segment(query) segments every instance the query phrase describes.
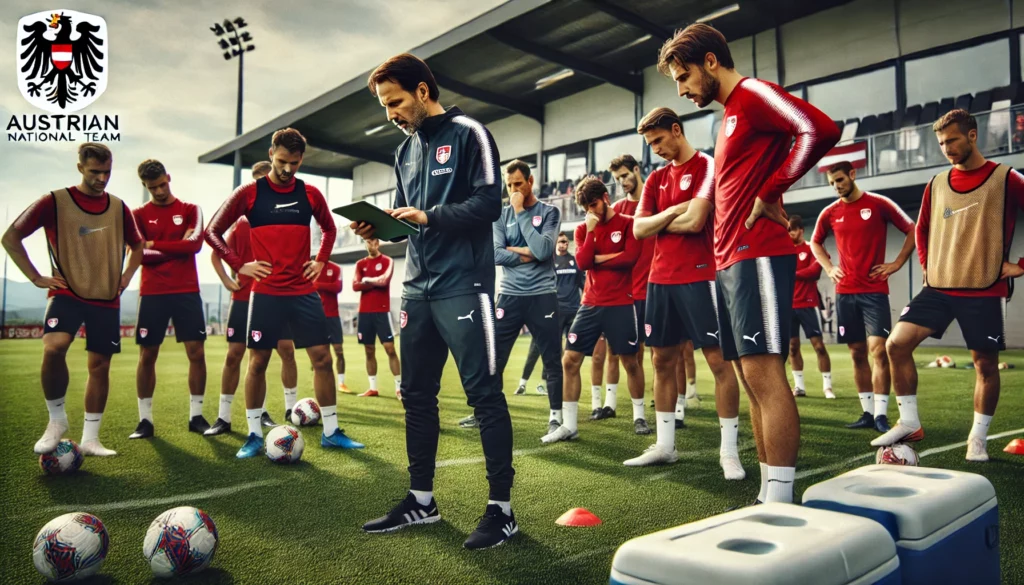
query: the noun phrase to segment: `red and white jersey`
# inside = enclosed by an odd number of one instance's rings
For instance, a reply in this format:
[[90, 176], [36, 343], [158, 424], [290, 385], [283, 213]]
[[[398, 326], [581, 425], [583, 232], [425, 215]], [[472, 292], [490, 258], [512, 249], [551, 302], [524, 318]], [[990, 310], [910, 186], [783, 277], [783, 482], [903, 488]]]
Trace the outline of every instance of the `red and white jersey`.
[[797, 258], [793, 305], [793, 309], [808, 308], [815, 308], [819, 306], [820, 300], [817, 285], [822, 271], [822, 267], [813, 254], [809, 245], [806, 241], [796, 246]]
[[[586, 271], [586, 282], [582, 302], [584, 306], [615, 306], [632, 304], [634, 300], [632, 294], [632, 269], [639, 257], [642, 248], [640, 243], [633, 235], [633, 217], [616, 213], [609, 221], [595, 225], [594, 231], [588, 232], [585, 223], [580, 224], [575, 228], [576, 260], [579, 268]], [[617, 254], [617, 256], [600, 264], [596, 263], [597, 256]]]
[[359, 307], [359, 313], [385, 313], [390, 311], [390, 284], [393, 274], [394, 262], [390, 257], [380, 254], [375, 258], [367, 257], [356, 262], [353, 280], [353, 290], [361, 292]]
[[339, 317], [338, 296], [342, 290], [342, 271], [341, 267], [333, 262], [326, 262], [315, 282], [315, 287], [320, 299], [325, 312], [325, 317]]
[[[646, 300], [647, 286], [654, 254], [655, 244], [652, 238], [641, 242], [641, 253], [632, 271], [632, 292], [634, 300]], [[615, 202], [612, 206], [618, 213], [632, 217], [636, 215], [640, 200], [635, 201], [628, 198], [625, 198]]]
[[[132, 211], [143, 240], [154, 242], [151, 249], [144, 250], [140, 291], [140, 296], [183, 293], [196, 293], [200, 292], [196, 262], [196, 255], [202, 247], [204, 230], [202, 212], [199, 207], [176, 198], [170, 205], [160, 206], [151, 201]], [[187, 239], [183, 237], [189, 230], [193, 231]]]

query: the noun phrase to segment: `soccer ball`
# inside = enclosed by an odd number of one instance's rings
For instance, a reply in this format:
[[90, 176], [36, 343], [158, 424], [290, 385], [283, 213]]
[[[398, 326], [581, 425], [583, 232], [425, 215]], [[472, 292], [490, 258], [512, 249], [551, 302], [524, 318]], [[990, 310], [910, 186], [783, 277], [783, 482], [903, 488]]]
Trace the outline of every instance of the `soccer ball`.
[[96, 517], [86, 513], [76, 512], [62, 515], [48, 522], [37, 534], [33, 548], [33, 562], [37, 570], [50, 581], [70, 581], [86, 578], [98, 572], [104, 562], [109, 546], [109, 538], [103, 523]]
[[168, 510], [160, 515], [153, 521], [148, 529], [144, 540], [143, 553], [155, 575], [162, 578], [187, 575], [197, 573], [208, 567], [212, 560], [218, 543], [218, 532], [212, 519], [202, 510], [187, 505]]
[[311, 426], [320, 421], [321, 413], [318, 403], [312, 398], [304, 398], [296, 403], [292, 409], [290, 420], [295, 426]]
[[917, 454], [912, 447], [905, 443], [897, 443], [893, 445], [880, 447], [876, 453], [875, 462], [877, 464], [899, 465], [910, 466], [917, 466], [919, 459]]
[[939, 358], [940, 367], [947, 368], [956, 368], [956, 363], [949, 355], [944, 355]]
[[300, 459], [304, 448], [304, 440], [298, 430], [293, 427], [285, 425], [281, 425], [272, 429], [266, 436], [265, 445], [267, 457], [276, 463], [294, 463]]
[[40, 455], [39, 462], [40, 466], [45, 473], [50, 475], [69, 474], [78, 470], [81, 466], [83, 462], [83, 456], [77, 444], [69, 439], [62, 439], [56, 448], [51, 452]]

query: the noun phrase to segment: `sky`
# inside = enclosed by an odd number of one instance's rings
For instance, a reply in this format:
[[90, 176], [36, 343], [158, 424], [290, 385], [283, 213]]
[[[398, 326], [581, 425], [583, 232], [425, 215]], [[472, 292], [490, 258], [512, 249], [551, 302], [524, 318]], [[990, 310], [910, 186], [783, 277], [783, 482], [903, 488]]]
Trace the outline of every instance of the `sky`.
[[[303, 1], [299, 2], [237, 1], [67, 0], [46, 5], [37, 0], [5, 0], [0, 8], [0, 49], [0, 91], [0, 117], [5, 129], [12, 115], [46, 114], [24, 100], [17, 87], [16, 25], [21, 17], [44, 10], [70, 9], [105, 17], [110, 33], [108, 89], [97, 101], [77, 114], [119, 115], [121, 140], [110, 144], [115, 156], [109, 191], [134, 207], [143, 203], [144, 191], [134, 170], [144, 158], [158, 158], [168, 168], [174, 195], [202, 207], [208, 220], [232, 190], [231, 167], [197, 163], [198, 156], [227, 142], [234, 136], [238, 61], [224, 61], [211, 28], [212, 23], [243, 16], [257, 48], [245, 56], [243, 131], [247, 131], [326, 92], [367, 71], [391, 55], [410, 50], [503, 3], [499, 0], [388, 0]], [[6, 132], [0, 135], [0, 195], [7, 225], [43, 193], [79, 183], [75, 143], [9, 143]], [[46, 244], [41, 230], [24, 241], [35, 268], [48, 275]], [[331, 178], [328, 203], [333, 207], [351, 200], [351, 181]], [[201, 282], [218, 282], [208, 259], [209, 248], [204, 246], [197, 261]], [[327, 193], [325, 178], [300, 176]], [[8, 279], [26, 280], [12, 262], [7, 268]], [[129, 288], [138, 288], [138, 275]]]

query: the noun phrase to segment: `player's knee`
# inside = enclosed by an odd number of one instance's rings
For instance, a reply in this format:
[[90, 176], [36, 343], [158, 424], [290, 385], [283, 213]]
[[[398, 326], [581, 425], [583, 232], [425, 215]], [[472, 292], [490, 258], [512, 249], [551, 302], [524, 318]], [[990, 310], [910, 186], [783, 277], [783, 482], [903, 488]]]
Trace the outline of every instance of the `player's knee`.
[[51, 343], [49, 344], [45, 344], [43, 353], [45, 359], [52, 359], [63, 360], [68, 352], [68, 345], [55, 343]]
[[876, 346], [871, 348], [870, 353], [875, 365], [881, 367], [886, 367], [888, 363], [887, 349], [885, 344], [879, 344]]
[[260, 353], [251, 352], [248, 362], [248, 371], [253, 374], [262, 375], [266, 373], [269, 361], [268, 357]]
[[566, 374], [573, 375], [578, 374], [581, 366], [583, 357], [581, 353], [566, 351], [562, 358], [562, 364], [563, 370]]
[[799, 337], [791, 338], [789, 345], [789, 354], [791, 358], [795, 356], [800, 353], [800, 341]]
[[186, 353], [187, 357], [190, 362], [201, 362], [205, 363], [205, 350], [203, 345], [199, 344], [194, 346], [186, 346]]
[[239, 367], [244, 356], [244, 348], [240, 348], [237, 350], [229, 347], [225, 360], [225, 367], [230, 368], [237, 368]]
[[294, 346], [290, 343], [283, 343], [278, 345], [276, 349], [279, 357], [284, 362], [295, 362], [294, 351]]
[[914, 348], [896, 336], [890, 336], [885, 343], [885, 352], [888, 360], [900, 360], [912, 354]]
[[661, 372], [673, 370], [676, 366], [678, 357], [673, 357], [670, 352], [660, 351], [659, 348], [656, 348], [651, 359], [652, 365], [655, 370]]
[[325, 349], [323, 350], [310, 353], [310, 358], [312, 365], [315, 370], [326, 370], [331, 371], [333, 363], [332, 357], [330, 352]]
[[152, 367], [156, 363], [159, 352], [159, 346], [140, 346], [140, 365]]
[[976, 354], [973, 359], [977, 377], [982, 378], [986, 378], [998, 375], [998, 354], [994, 355]]
[[375, 357], [375, 345], [364, 345], [364, 352], [367, 358], [371, 359]]
[[638, 357], [635, 355], [630, 355], [626, 356], [622, 356], [622, 358], [618, 360], [622, 365], [627, 374], [631, 376], [637, 375], [637, 374], [642, 372]]
[[812, 346], [815, 352], [818, 357], [827, 357], [827, 349], [824, 344], [820, 340]]
[[88, 361], [88, 372], [90, 377], [108, 377], [111, 360], [111, 356], [91, 354]]
[[855, 364], [861, 365], [867, 363], [868, 353], [866, 346], [851, 346], [850, 349], [851, 357]]

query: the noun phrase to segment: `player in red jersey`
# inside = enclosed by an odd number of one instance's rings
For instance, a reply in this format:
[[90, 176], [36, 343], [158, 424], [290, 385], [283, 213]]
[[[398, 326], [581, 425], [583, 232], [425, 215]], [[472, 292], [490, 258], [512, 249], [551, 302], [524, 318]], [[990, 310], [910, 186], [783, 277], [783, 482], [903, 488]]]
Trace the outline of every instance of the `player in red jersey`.
[[578, 205], [587, 211], [586, 221], [575, 229], [576, 260], [580, 268], [587, 271], [587, 281], [581, 306], [570, 329], [563, 358], [563, 423], [541, 439], [544, 444], [578, 438], [578, 403], [581, 391], [580, 366], [585, 355], [590, 355], [603, 332], [610, 353], [629, 358], [622, 360], [631, 396], [643, 396], [644, 381], [642, 368], [634, 357], [638, 349], [639, 331], [632, 295], [632, 268], [640, 256], [642, 245], [633, 235], [631, 217], [616, 213], [610, 203], [606, 186], [597, 177], [589, 176], [577, 183], [575, 199]]
[[954, 318], [958, 322], [975, 367], [974, 421], [968, 437], [966, 460], [974, 462], [988, 461], [987, 433], [998, 402], [1000, 390], [999, 351], [1005, 349], [1005, 312], [1010, 280], [1024, 275], [1024, 258], [1012, 263], [1008, 261], [1018, 211], [1024, 206], [1024, 176], [1009, 167], [986, 160], [977, 146], [977, 122], [967, 111], [956, 109], [943, 116], [933, 125], [940, 147], [953, 168], [936, 176], [925, 189], [920, 213], [916, 226], [916, 243], [924, 274], [925, 286], [904, 310], [886, 344], [901, 418], [889, 432], [872, 441], [873, 447], [923, 439], [924, 434], [917, 410], [917, 374], [912, 352], [929, 336], [940, 338]]
[[177, 342], [183, 343], [189, 364], [188, 385], [190, 400], [188, 432], [205, 433], [210, 427], [202, 413], [207, 378], [204, 346], [206, 337], [206, 327], [195, 259], [203, 244], [203, 217], [200, 207], [178, 199], [171, 191], [171, 177], [162, 163], [149, 158], [138, 166], [138, 176], [151, 195], [151, 201], [133, 211], [137, 226], [145, 241], [136, 331], [136, 344], [140, 347], [136, 377], [139, 423], [129, 439], [151, 438], [154, 434], [152, 403], [156, 384], [156, 363], [169, 321], [173, 323]]
[[353, 280], [353, 289], [360, 292], [357, 340], [364, 346], [366, 358], [366, 369], [369, 381], [369, 389], [363, 396], [377, 396], [377, 363], [375, 353], [375, 343], [378, 338], [388, 358], [390, 370], [394, 377], [396, 398], [402, 400], [400, 387], [401, 381], [400, 361], [394, 346], [394, 332], [390, 309], [390, 284], [394, 270], [394, 263], [393, 259], [379, 252], [380, 242], [375, 238], [364, 240], [368, 256], [356, 262]]
[[685, 339], [702, 351], [715, 379], [715, 392], [721, 432], [720, 463], [727, 480], [743, 480], [745, 472], [739, 460], [737, 443], [738, 429], [739, 388], [733, 366], [724, 360], [720, 342], [711, 223], [709, 219], [713, 210], [715, 164], [711, 157], [696, 151], [683, 136], [682, 123], [674, 111], [663, 107], [652, 110], [639, 122], [638, 131], [656, 155], [670, 163], [649, 174], [634, 224], [634, 236], [655, 242], [644, 327], [653, 352], [655, 404], [657, 420], [657, 443], [634, 461], [637, 465], [676, 461], [675, 428], [679, 425], [675, 413], [680, 397], [685, 405], [685, 391], [678, 384], [678, 367]]
[[[143, 241], [128, 206], [104, 190], [111, 176], [112, 153], [104, 144], [82, 143], [78, 149], [78, 170], [82, 176], [80, 185], [57, 190], [42, 196], [20, 215], [4, 233], [2, 243], [11, 259], [29, 281], [39, 288], [49, 289], [44, 324], [41, 382], [49, 416], [48, 427], [33, 449], [38, 454], [53, 452], [69, 427], [64, 404], [69, 380], [66, 353], [84, 322], [87, 331], [88, 375], [85, 391], [85, 419], [80, 447], [84, 455], [108, 457], [117, 453], [101, 445], [98, 435], [109, 389], [109, 371], [111, 356], [120, 352], [120, 294], [141, 264]], [[33, 265], [21, 241], [43, 227], [50, 254], [52, 277], [42, 276]], [[132, 249], [127, 265], [123, 267], [125, 245]]]
[[[229, 275], [224, 268], [221, 257], [214, 249], [211, 254], [212, 264], [223, 285], [232, 293], [226, 332], [228, 348], [222, 372], [221, 392], [218, 418], [205, 435], [218, 435], [231, 431], [231, 408], [240, 377], [240, 365], [245, 353], [249, 301], [254, 279], [240, 274]], [[281, 360], [281, 377], [286, 409], [285, 420], [290, 419], [290, 411], [296, 402], [298, 377], [291, 334], [285, 331], [275, 350]], [[254, 261], [250, 238], [251, 226], [244, 216], [238, 219], [224, 237], [226, 244], [245, 262]], [[252, 179], [257, 180], [268, 175], [272, 169], [270, 161], [260, 161], [252, 166]], [[264, 428], [271, 428], [277, 425], [267, 412], [264, 404], [261, 423]]]
[[[839, 336], [837, 341], [848, 344], [854, 364], [854, 376], [863, 412], [862, 416], [847, 428], [873, 428], [882, 433], [889, 430], [887, 411], [890, 388], [890, 370], [885, 351], [885, 341], [892, 329], [887, 278], [902, 267], [911, 256], [914, 246], [914, 222], [891, 200], [881, 195], [861, 191], [855, 182], [856, 172], [851, 163], [843, 161], [830, 166], [826, 176], [840, 197], [820, 213], [812, 238], [811, 248], [822, 267], [836, 286], [836, 304]], [[886, 233], [889, 222], [906, 235], [901, 251], [893, 262], [885, 263]], [[830, 232], [835, 234], [840, 263], [833, 265], [822, 245]], [[867, 363], [870, 354], [873, 368]]]
[[801, 216], [794, 215], [789, 218], [789, 233], [797, 252], [796, 277], [794, 291], [789, 353], [794, 380], [794, 396], [801, 397], [806, 395], [803, 373], [803, 359], [800, 347], [800, 328], [804, 332], [817, 356], [818, 366], [823, 378], [823, 391], [826, 399], [835, 399], [832, 385], [830, 357], [822, 338], [822, 325], [819, 311], [820, 299], [817, 287], [822, 268], [812, 251], [810, 246], [804, 239], [804, 226]]
[[[364, 446], [348, 438], [338, 426], [335, 388], [326, 319], [323, 308], [315, 292], [314, 284], [331, 252], [337, 234], [333, 219], [321, 191], [294, 177], [301, 165], [307, 142], [297, 130], [287, 128], [274, 132], [269, 153], [273, 169], [268, 176], [238, 188], [216, 213], [206, 231], [206, 240], [237, 273], [254, 278], [249, 310], [247, 342], [250, 353], [246, 385], [246, 413], [249, 435], [236, 457], [247, 458], [256, 456], [263, 446], [262, 415], [266, 389], [266, 369], [272, 349], [276, 347], [286, 326], [292, 331], [296, 348], [306, 348], [314, 369], [314, 390], [321, 409], [324, 430], [321, 439], [321, 447], [360, 448]], [[250, 239], [255, 260], [246, 263], [223, 240], [223, 233], [243, 215], [248, 218], [251, 228]], [[310, 224], [315, 218], [322, 232], [321, 245], [315, 259], [310, 261]]]
[[839, 139], [838, 128], [825, 114], [772, 83], [743, 76], [735, 70], [728, 43], [722, 34], [706, 24], [693, 24], [675, 34], [661, 49], [658, 68], [676, 82], [679, 94], [703, 109], [715, 100], [725, 107], [715, 150], [715, 204], [714, 243], [721, 343], [725, 359], [739, 359], [742, 376], [749, 382], [752, 424], [762, 467], [762, 487], [757, 501], [791, 502], [800, 434], [799, 417], [783, 366], [790, 324], [795, 273], [795, 250], [787, 232], [788, 224], [781, 200], [782, 194], [820, 159]]
[[338, 296], [342, 289], [342, 270], [340, 266], [328, 261], [315, 283], [317, 292], [320, 298], [327, 319], [328, 335], [337, 363], [337, 376], [338, 392], [351, 393], [345, 385], [345, 363], [343, 349], [343, 335], [338, 304]]

